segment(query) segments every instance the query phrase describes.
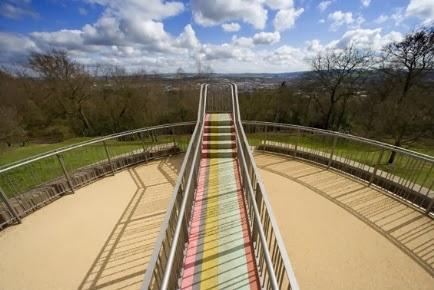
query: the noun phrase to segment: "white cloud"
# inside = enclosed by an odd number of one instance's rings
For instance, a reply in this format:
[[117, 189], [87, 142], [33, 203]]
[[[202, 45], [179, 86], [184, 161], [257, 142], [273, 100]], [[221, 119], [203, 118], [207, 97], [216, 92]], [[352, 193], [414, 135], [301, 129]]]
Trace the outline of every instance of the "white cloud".
[[218, 25], [233, 20], [241, 20], [252, 25], [258, 29], [263, 29], [265, 26], [267, 18], [267, 11], [262, 2], [258, 0], [216, 0], [210, 1], [196, 0], [192, 0], [192, 11], [194, 20], [199, 24], [205, 26], [209, 26]]
[[37, 45], [29, 38], [25, 36], [18, 35], [10, 33], [0, 32], [0, 64], [5, 65], [13, 64], [14, 62], [23, 63], [29, 52], [34, 51], [39, 51]]
[[188, 26], [185, 26], [184, 30], [179, 36], [177, 39], [178, 46], [185, 48], [192, 49], [199, 47], [200, 43], [196, 36], [195, 32], [190, 24], [186, 25]]
[[402, 25], [402, 24], [406, 17], [404, 13], [404, 8], [402, 7], [398, 7], [392, 10], [394, 11], [393, 14], [388, 17], [394, 21], [396, 26]]
[[369, 7], [369, 6], [371, 2], [371, 0], [361, 0], [361, 3], [363, 7]]
[[292, 8], [293, 6], [293, 0], [265, 0], [265, 4], [272, 9], [276, 9], [274, 10], [281, 9], [285, 9]]
[[[385, 34], [381, 29], [363, 29], [357, 28], [364, 18], [348, 12], [337, 11], [330, 14], [326, 20], [337, 27], [349, 27], [347, 31], [342, 33], [341, 37], [329, 42], [322, 43], [316, 38], [296, 46], [278, 45], [281, 40], [281, 31], [292, 27], [297, 16], [292, 17], [303, 8], [295, 9], [293, 1], [277, 0], [238, 0], [228, 1], [218, 0], [213, 2], [229, 4], [235, 3], [235, 6], [226, 9], [232, 11], [239, 9], [245, 11], [246, 7], [236, 6], [240, 3], [247, 3], [247, 6], [255, 7], [254, 2], [262, 9], [276, 9], [276, 15], [284, 15], [284, 11], [293, 11], [293, 14], [286, 17], [274, 32], [262, 32], [252, 33], [249, 37], [233, 35], [230, 42], [218, 44], [201, 43], [191, 24], [186, 25], [181, 33], [173, 35], [165, 30], [164, 19], [182, 12], [185, 8], [182, 3], [173, 1], [151, 0], [144, 5], [142, 0], [117, 1], [113, 0], [85, 0], [103, 6], [103, 12], [96, 22], [87, 24], [81, 29], [74, 30], [66, 29], [53, 32], [35, 32], [26, 36], [14, 34], [0, 33], [0, 62], [5, 63], [11, 59], [24, 61], [29, 51], [42, 51], [49, 48], [64, 48], [75, 59], [85, 64], [106, 63], [121, 65], [132, 71], [143, 68], [148, 71], [173, 72], [179, 67], [183, 67], [187, 72], [195, 71], [197, 59], [205, 66], [211, 66], [216, 72], [281, 72], [306, 70], [310, 68], [307, 59], [319, 52], [329, 49], [339, 50], [350, 44], [360, 48], [381, 49], [385, 44], [403, 39], [401, 33], [393, 31]], [[230, 17], [222, 19], [213, 14], [204, 14], [208, 20], [234, 30], [240, 21], [255, 23], [247, 16], [242, 17], [236, 13]], [[213, 5], [210, 1], [200, 1], [204, 5]], [[131, 12], [138, 9], [137, 13]]]
[[273, 23], [276, 30], [279, 31], [283, 31], [289, 29], [293, 27], [297, 18], [303, 13], [304, 9], [303, 8], [297, 9], [291, 8], [289, 9], [283, 9], [278, 11], [276, 15]]
[[256, 33], [253, 37], [253, 44], [258, 45], [267, 45], [276, 43], [280, 41], [280, 33], [277, 31], [272, 33], [270, 32], [264, 32]]
[[376, 22], [374, 23], [381, 24], [387, 21], [388, 19], [389, 21], [389, 16], [382, 14], [379, 17], [373, 21]]
[[2, 52], [14, 53], [23, 51], [24, 50], [36, 50], [37, 48], [36, 44], [30, 39], [27, 37], [16, 35], [11, 33], [1, 32], [0, 33], [0, 45]]
[[328, 15], [327, 20], [331, 23], [330, 28], [333, 31], [335, 31], [342, 26], [346, 25], [352, 27], [352, 28], [360, 26], [365, 20], [362, 16], [358, 16], [354, 18], [352, 13], [350, 12], [343, 12], [339, 10]]
[[318, 7], [318, 9], [322, 12], [326, 10], [333, 2], [334, 1], [331, 0], [327, 1], [323, 1], [319, 3], [317, 7]]
[[111, 14], [123, 19], [127, 19], [133, 16], [136, 18], [148, 19], [157, 20], [161, 20], [165, 18], [177, 15], [182, 12], [185, 8], [183, 2], [173, 1], [170, 2], [162, 0], [121, 0], [123, 1], [115, 0], [85, 0], [89, 3], [98, 4], [106, 7], [106, 13]]
[[351, 12], [343, 12], [339, 10], [338, 11], [328, 14], [328, 19], [331, 23], [331, 28], [332, 30], [336, 30], [341, 26], [347, 24], [345, 25], [352, 24], [354, 21], [353, 16]]
[[7, 0], [0, 4], [0, 15], [4, 16], [4, 17], [12, 19], [17, 20], [27, 17], [30, 17], [35, 19], [40, 17], [40, 15], [31, 8], [29, 4], [30, 4], [30, 0], [28, 1], [21, 1]]
[[222, 24], [222, 29], [227, 32], [235, 32], [239, 31], [241, 27], [240, 26], [238, 23], [234, 22], [230, 23], [226, 23]]
[[32, 39], [40, 48], [45, 49], [52, 47], [60, 48], [69, 50], [72, 49], [83, 49], [82, 30], [60, 30], [55, 32], [34, 32], [30, 34]]
[[252, 47], [254, 46], [253, 41], [254, 40], [250, 37], [237, 37], [235, 34], [232, 38], [232, 44], [236, 46], [245, 47]]
[[[292, 27], [296, 18], [305, 10], [301, 9], [295, 9], [294, 6], [293, 0], [216, 0], [210, 1], [196, 0], [192, 0], [192, 11], [195, 22], [203, 26], [213, 26], [222, 24], [233, 21], [242, 21], [250, 24], [257, 29], [264, 29], [268, 18], [268, 9], [274, 10], [278, 10], [274, 23], [282, 30]], [[284, 19], [285, 17], [289, 19]]]
[[394, 31], [386, 34], [381, 34], [382, 28], [378, 28], [376, 29], [356, 29], [345, 32], [343, 36], [337, 41], [329, 43], [329, 48], [343, 48], [351, 45], [357, 48], [364, 49], [371, 49], [375, 51], [379, 51], [386, 45], [392, 42], [402, 40], [402, 34], [398, 32]]
[[423, 24], [429, 24], [434, 22], [434, 1], [430, 0], [410, 0], [410, 2], [406, 9], [406, 16], [414, 16], [419, 18], [423, 20]]

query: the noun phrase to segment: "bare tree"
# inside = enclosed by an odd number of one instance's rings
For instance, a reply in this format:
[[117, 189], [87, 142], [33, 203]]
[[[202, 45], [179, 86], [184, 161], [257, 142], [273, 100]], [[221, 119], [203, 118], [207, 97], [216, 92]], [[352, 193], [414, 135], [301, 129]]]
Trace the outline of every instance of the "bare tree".
[[29, 57], [28, 64], [30, 68], [46, 81], [47, 87], [48, 97], [59, 105], [60, 110], [67, 115], [73, 118], [77, 116], [82, 122], [84, 135], [92, 131], [92, 126], [85, 111], [85, 105], [90, 97], [90, 90], [92, 83], [90, 76], [86, 71], [83, 66], [70, 59], [65, 51], [61, 50], [51, 50], [50, 52], [44, 53], [34, 53]]
[[357, 49], [352, 46], [349, 46], [340, 51], [330, 50], [323, 54], [319, 53], [312, 61], [313, 76], [319, 87], [319, 91], [317, 95], [326, 99], [323, 102], [317, 101], [321, 108], [320, 110], [324, 112], [322, 128], [326, 129], [331, 129], [336, 130], [340, 128], [347, 108], [349, 98], [355, 95], [359, 89], [363, 80], [366, 75], [366, 71], [371, 65], [371, 52]]
[[[390, 126], [393, 136], [395, 146], [402, 146], [405, 136], [410, 132], [413, 138], [417, 138], [419, 134], [410, 131], [414, 130], [415, 124], [424, 126], [421, 122], [428, 116], [433, 114], [431, 106], [433, 95], [428, 93], [429, 87], [426, 86], [426, 77], [434, 68], [434, 27], [420, 29], [406, 35], [402, 41], [389, 44], [384, 50], [381, 69], [383, 73], [383, 81], [393, 83], [394, 89], [388, 99], [389, 111], [387, 124]], [[389, 163], [393, 163], [396, 153], [392, 153], [389, 159]]]

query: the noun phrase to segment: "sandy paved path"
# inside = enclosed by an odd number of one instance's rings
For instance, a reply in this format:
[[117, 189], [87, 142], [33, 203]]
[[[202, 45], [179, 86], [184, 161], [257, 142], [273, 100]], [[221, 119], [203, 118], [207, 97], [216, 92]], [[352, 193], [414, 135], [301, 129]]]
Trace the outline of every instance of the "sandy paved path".
[[[434, 279], [422, 264], [431, 268], [434, 264], [434, 221], [384, 195], [380, 192], [346, 177], [324, 169], [283, 157], [258, 153], [255, 157], [260, 170], [291, 261], [294, 267], [301, 289], [434, 289]], [[406, 249], [411, 251], [410, 256], [405, 253]], [[365, 217], [367, 223], [360, 220]]]
[[10, 290], [19, 289], [87, 289], [91, 288], [118, 289], [122, 287], [135, 289], [139, 288], [143, 275], [171, 193], [183, 155], [153, 162], [117, 173], [114, 177], [108, 177], [76, 191], [76, 194], [66, 196], [23, 219], [23, 223], [0, 232], [0, 289]]

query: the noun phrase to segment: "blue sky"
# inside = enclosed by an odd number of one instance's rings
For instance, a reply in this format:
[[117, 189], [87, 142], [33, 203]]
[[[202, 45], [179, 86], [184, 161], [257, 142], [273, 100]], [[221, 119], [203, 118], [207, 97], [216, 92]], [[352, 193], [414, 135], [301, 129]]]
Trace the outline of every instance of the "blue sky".
[[324, 1], [304, 0], [190, 0], [176, 1], [150, 0], [0, 0], [0, 65], [22, 64], [31, 51], [41, 52], [54, 48], [66, 49], [71, 57], [87, 65], [104, 64], [123, 66], [129, 71], [142, 70], [164, 72], [173, 72], [179, 68], [191, 72], [197, 71], [199, 67], [208, 67], [217, 72], [289, 72], [309, 69], [309, 58], [328, 49], [339, 49], [351, 43], [365, 49], [379, 50], [390, 41], [398, 41], [409, 31], [423, 25], [432, 25], [434, 20], [434, 0], [328, 0]]

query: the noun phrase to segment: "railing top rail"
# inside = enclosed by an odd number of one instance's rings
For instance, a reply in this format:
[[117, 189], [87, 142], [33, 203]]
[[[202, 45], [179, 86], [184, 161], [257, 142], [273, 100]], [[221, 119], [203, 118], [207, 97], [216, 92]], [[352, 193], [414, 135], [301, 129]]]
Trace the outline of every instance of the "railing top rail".
[[5, 165], [0, 167], [0, 174], [8, 171], [42, 159], [73, 150], [79, 148], [101, 142], [117, 138], [139, 133], [161, 129], [177, 127], [191, 125], [193, 125], [197, 122], [191, 121], [187, 122], [183, 122], [164, 124], [155, 126], [136, 129], [113, 134], [101, 137], [99, 137], [86, 141], [81, 142], [63, 147], [46, 152], [27, 158]]
[[[262, 179], [253, 157], [252, 152], [248, 149], [248, 157], [251, 161], [252, 166], [256, 176], [257, 181], [262, 193], [263, 200], [267, 209], [271, 224], [273, 228], [278, 247], [281, 253], [285, 269], [288, 276], [289, 281], [291, 289], [299, 290], [299, 286], [288, 255], [281, 235], [279, 230], [278, 225], [274, 216], [271, 205], [268, 199], [268, 194], [263, 184]], [[240, 131], [242, 139], [241, 142], [245, 142], [247, 146], [248, 144], [247, 138], [243, 128], [238, 100], [238, 94], [237, 85], [234, 83], [232, 83], [233, 89], [234, 98], [235, 98], [234, 102], [235, 110], [234, 108], [235, 122], [239, 123], [240, 127]]]
[[[176, 200], [182, 181], [192, 149], [193, 145], [197, 138], [196, 137], [200, 132], [201, 124], [204, 118], [205, 113], [206, 101], [206, 94], [207, 84], [201, 84], [200, 89], [200, 94], [199, 107], [197, 117], [196, 125], [188, 146], [180, 171], [179, 171], [177, 180], [173, 190], [172, 196], [168, 206], [168, 209], [161, 227], [160, 228], [160, 232], [157, 238], [153, 252], [147, 267], [142, 285], [142, 289], [147, 290], [151, 282], [153, 273], [156, 266], [160, 248], [161, 248], [164, 240], [169, 223], [170, 218], [175, 205]], [[188, 177], [191, 178], [191, 173]]]
[[270, 126], [289, 129], [297, 129], [309, 132], [318, 133], [331, 136], [335, 136], [350, 140], [356, 141], [371, 145], [380, 147], [380, 148], [394, 151], [400, 153], [408, 155], [422, 160], [434, 163], [434, 157], [429, 155], [396, 146], [379, 141], [374, 140], [366, 138], [345, 133], [327, 130], [304, 126], [298, 125], [281, 123], [277, 123], [262, 121], [247, 120], [243, 120], [242, 123], [248, 125], [255, 125]]

